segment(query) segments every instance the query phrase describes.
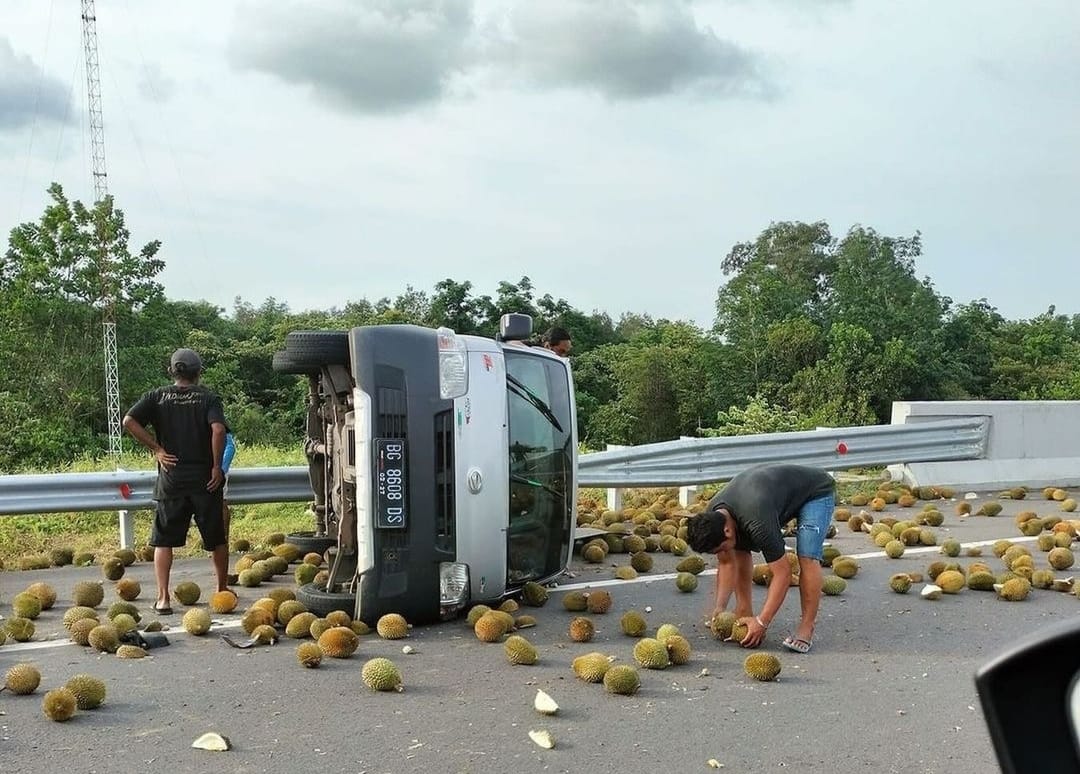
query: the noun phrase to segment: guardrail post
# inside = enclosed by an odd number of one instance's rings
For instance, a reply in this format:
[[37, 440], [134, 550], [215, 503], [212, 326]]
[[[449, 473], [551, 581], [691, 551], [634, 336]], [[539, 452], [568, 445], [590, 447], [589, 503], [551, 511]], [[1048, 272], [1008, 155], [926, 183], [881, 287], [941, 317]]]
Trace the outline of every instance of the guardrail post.
[[[623, 497], [624, 490], [620, 487], [607, 488], [607, 498], [608, 510], [617, 511], [622, 509]], [[607, 444], [606, 451], [625, 449], [630, 447], [626, 445]]]
[[688, 507], [697, 494], [698, 488], [697, 486], [684, 486], [679, 488], [679, 503], [684, 508]]
[[120, 510], [118, 514], [120, 533], [120, 548], [127, 549], [133, 548], [134, 542], [134, 521], [133, 514], [127, 510]]

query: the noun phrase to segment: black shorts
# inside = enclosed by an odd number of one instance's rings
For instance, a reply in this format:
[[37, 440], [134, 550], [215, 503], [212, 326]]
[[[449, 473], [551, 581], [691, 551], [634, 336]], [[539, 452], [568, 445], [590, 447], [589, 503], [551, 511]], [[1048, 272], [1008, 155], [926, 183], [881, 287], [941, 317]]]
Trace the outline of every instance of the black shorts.
[[223, 518], [223, 499], [220, 487], [217, 491], [184, 495], [173, 498], [161, 499], [156, 502], [155, 516], [150, 539], [150, 545], [164, 547], [181, 547], [185, 545], [193, 517], [202, 539], [203, 548], [208, 551], [226, 543]]

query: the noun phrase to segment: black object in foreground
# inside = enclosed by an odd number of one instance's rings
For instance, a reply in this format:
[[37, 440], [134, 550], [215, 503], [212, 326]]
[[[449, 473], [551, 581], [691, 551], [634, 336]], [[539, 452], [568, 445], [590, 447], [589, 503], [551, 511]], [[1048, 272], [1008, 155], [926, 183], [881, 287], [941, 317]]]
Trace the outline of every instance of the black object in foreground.
[[[1051, 772], [1080, 771], [1080, 684], [1077, 679], [1080, 668], [1080, 621], [1072, 620], [1043, 629], [1011, 646], [979, 669], [975, 676], [975, 682], [999, 763], [1004, 774], [1026, 774], [1030, 772]], [[1037, 707], [1037, 731], [1032, 725]]]

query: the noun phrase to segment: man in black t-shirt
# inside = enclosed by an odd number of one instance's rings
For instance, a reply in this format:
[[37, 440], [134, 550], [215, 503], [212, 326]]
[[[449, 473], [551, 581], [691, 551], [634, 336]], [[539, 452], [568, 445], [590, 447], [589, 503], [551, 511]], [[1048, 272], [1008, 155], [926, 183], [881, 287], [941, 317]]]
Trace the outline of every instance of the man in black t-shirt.
[[[764, 638], [767, 628], [781, 607], [790, 585], [791, 572], [782, 533], [784, 525], [793, 518], [797, 519], [796, 551], [800, 568], [799, 585], [802, 616], [796, 631], [781, 643], [790, 650], [805, 653], [810, 651], [822, 588], [822, 548], [832, 519], [835, 502], [835, 482], [827, 472], [816, 468], [790, 464], [765, 464], [750, 468], [737, 475], [711, 499], [703, 512], [690, 518], [688, 525], [688, 542], [694, 550], [704, 553], [716, 553], [718, 560], [715, 613], [725, 610], [733, 592], [736, 600], [735, 615], [748, 626], [748, 633], [741, 643], [744, 647], [757, 647]], [[751, 586], [753, 570], [751, 551], [761, 551], [771, 572], [766, 599], [759, 615], [753, 616]]]
[[[224, 480], [222, 465], [227, 429], [220, 397], [198, 383], [202, 370], [201, 358], [191, 349], [179, 349], [171, 356], [169, 373], [175, 381], [172, 385], [155, 389], [143, 395], [124, 417], [123, 426], [138, 442], [153, 452], [158, 468], [154, 494], [156, 509], [150, 542], [155, 548], [154, 558], [157, 595], [154, 611], [161, 614], [171, 614], [169, 584], [174, 548], [185, 546], [192, 516], [200, 532], [204, 549], [210, 551], [219, 591], [227, 589], [228, 549], [223, 519], [222, 485]], [[147, 426], [153, 426], [153, 436], [146, 430]]]

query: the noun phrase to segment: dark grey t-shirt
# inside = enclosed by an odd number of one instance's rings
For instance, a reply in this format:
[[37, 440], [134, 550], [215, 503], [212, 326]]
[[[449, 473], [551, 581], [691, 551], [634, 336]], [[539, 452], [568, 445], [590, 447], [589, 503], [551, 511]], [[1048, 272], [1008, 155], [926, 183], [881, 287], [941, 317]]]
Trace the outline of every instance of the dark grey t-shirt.
[[786, 549], [782, 534], [783, 525], [797, 514], [802, 505], [811, 500], [835, 492], [835, 483], [828, 473], [817, 468], [790, 464], [763, 464], [748, 469], [737, 475], [708, 502], [709, 511], [724, 505], [734, 517], [738, 531], [736, 549], [746, 551], [756, 550], [762, 552], [767, 563], [782, 558]]

